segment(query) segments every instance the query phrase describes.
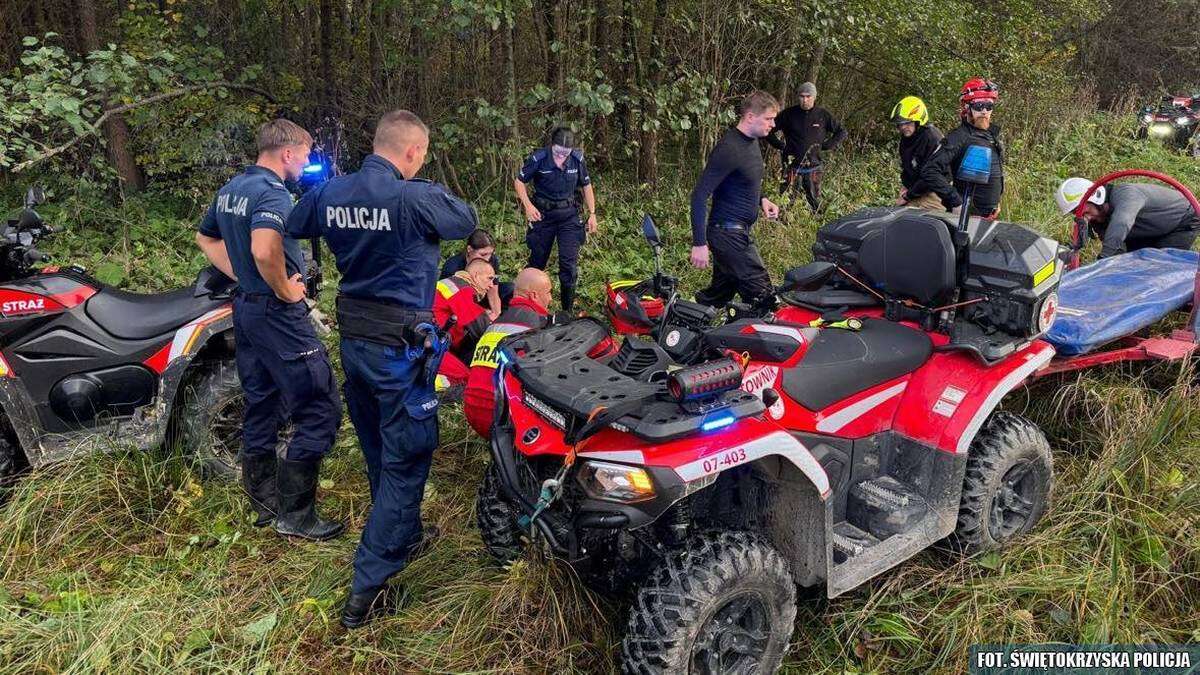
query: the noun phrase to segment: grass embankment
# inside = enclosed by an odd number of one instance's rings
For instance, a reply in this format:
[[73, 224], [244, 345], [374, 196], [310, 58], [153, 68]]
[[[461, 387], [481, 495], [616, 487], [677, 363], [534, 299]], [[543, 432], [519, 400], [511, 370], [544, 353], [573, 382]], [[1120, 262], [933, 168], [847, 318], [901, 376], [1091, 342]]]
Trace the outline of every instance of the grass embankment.
[[[349, 635], [336, 624], [356, 541], [369, 506], [363, 465], [348, 421], [327, 464], [321, 499], [326, 512], [349, 522], [351, 534], [331, 543], [295, 545], [251, 527], [236, 486], [203, 482], [187, 455], [121, 451], [40, 470], [24, 477], [0, 509], [0, 672], [75, 671], [219, 670], [232, 672], [363, 671], [609, 671], [623, 618], [612, 606], [582, 588], [564, 565], [529, 559], [500, 570], [481, 553], [472, 513], [475, 487], [486, 460], [486, 447], [469, 433], [460, 412], [452, 406], [442, 412], [442, 440], [427, 493], [426, 516], [447, 534], [434, 550], [399, 576], [409, 592], [399, 615]], [[1058, 482], [1052, 507], [1039, 529], [1016, 548], [967, 560], [930, 551], [840, 599], [804, 602], [787, 668], [797, 672], [956, 672], [965, 670], [968, 645], [985, 642], [1179, 642], [1200, 640], [1200, 411], [1189, 370], [1122, 367], [1051, 381], [1012, 396], [1006, 404], [1042, 424], [1054, 447]], [[1121, 138], [1118, 120], [1083, 120], [1050, 136], [1010, 143], [1005, 215], [1062, 238], [1067, 224], [1053, 212], [1052, 189], [1068, 173], [1094, 174], [1127, 166], [1159, 169], [1200, 187], [1200, 170], [1190, 159]], [[187, 214], [156, 215], [159, 210], [134, 203], [118, 215], [71, 206], [55, 216], [72, 229], [54, 245], [61, 260], [91, 261], [135, 288], [163, 288], [187, 279], [201, 263], [191, 247]], [[653, 212], [668, 236], [668, 264], [690, 290], [703, 285], [706, 274], [686, 269], [687, 188], [679, 185], [655, 193], [599, 182], [604, 229], [584, 250], [582, 286], [589, 309], [596, 309], [604, 279], [644, 277], [653, 266], [636, 230], [642, 211]], [[830, 215], [891, 200], [896, 174], [890, 148], [844, 153], [831, 167], [826, 181]], [[778, 224], [763, 223], [756, 236], [776, 279], [791, 264], [807, 261], [816, 222], [799, 207]], [[486, 223], [500, 234], [510, 273], [521, 257], [516, 215], [496, 204], [482, 209]], [[123, 218], [117, 239], [97, 234], [91, 223], [105, 222], [111, 233], [113, 218]], [[685, 183], [695, 168], [677, 171]]]

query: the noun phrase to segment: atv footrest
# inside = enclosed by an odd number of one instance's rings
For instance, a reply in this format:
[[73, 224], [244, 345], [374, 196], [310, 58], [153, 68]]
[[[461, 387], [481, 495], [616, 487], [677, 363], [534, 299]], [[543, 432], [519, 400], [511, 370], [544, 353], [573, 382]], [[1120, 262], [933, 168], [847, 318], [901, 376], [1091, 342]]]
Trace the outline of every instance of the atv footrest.
[[868, 532], [877, 539], [882, 540], [911, 529], [925, 517], [929, 510], [926, 500], [903, 483], [890, 476], [882, 476], [857, 483], [851, 488], [847, 508], [847, 519], [855, 526]]
[[832, 542], [835, 564], [843, 562], [851, 557], [859, 555], [867, 549], [880, 542], [877, 538], [847, 522], [839, 522], [832, 528]]

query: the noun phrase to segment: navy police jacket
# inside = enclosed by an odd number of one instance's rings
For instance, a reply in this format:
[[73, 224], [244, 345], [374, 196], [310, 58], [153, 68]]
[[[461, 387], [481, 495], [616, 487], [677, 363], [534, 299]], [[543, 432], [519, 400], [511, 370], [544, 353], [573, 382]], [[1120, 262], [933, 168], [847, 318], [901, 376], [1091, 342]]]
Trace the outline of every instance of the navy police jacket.
[[221, 187], [197, 229], [201, 234], [224, 241], [240, 290], [246, 293], [274, 294], [259, 272], [251, 251], [251, 232], [255, 229], [265, 228], [277, 231], [282, 235], [287, 277], [304, 271], [303, 258], [298, 242], [285, 234], [285, 222], [293, 207], [293, 200], [279, 176], [268, 168], [252, 165]]
[[551, 149], [541, 148], [532, 153], [526, 160], [517, 176], [520, 181], [527, 184], [532, 182], [537, 198], [553, 201], [569, 200], [574, 198], [576, 190], [592, 183], [581, 150], [573, 149], [563, 164], [561, 169], [555, 164]]
[[296, 206], [287, 222], [287, 231], [295, 238], [324, 237], [341, 274], [339, 290], [344, 295], [367, 300], [387, 302], [411, 309], [431, 309], [440, 258], [439, 242], [444, 239], [466, 239], [477, 227], [477, 216], [472, 208], [441, 185], [420, 179], [406, 179], [390, 162], [373, 153], [365, 159], [359, 171], [332, 179], [307, 193]]

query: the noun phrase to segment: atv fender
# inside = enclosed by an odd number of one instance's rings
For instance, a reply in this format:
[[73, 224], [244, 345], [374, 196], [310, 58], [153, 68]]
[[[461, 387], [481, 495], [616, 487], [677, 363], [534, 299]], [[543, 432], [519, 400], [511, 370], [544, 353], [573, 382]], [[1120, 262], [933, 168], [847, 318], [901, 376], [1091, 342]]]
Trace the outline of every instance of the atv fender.
[[1005, 396], [1028, 380], [1032, 374], [1049, 363], [1054, 355], [1054, 347], [1043, 341], [1035, 339], [1030, 345], [1001, 361], [989, 366], [962, 352], [937, 352], [908, 382], [894, 420], [893, 430], [902, 436], [948, 453], [964, 456], [980, 429]]

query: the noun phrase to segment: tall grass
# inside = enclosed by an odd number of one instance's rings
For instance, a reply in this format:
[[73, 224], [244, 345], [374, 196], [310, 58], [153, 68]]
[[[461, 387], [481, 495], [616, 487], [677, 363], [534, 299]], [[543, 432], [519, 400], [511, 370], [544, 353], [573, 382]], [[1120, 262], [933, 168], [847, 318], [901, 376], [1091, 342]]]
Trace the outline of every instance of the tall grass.
[[[399, 576], [407, 592], [398, 614], [351, 634], [336, 625], [356, 542], [353, 534], [325, 544], [291, 544], [252, 526], [236, 486], [204, 482], [189, 456], [167, 451], [140, 453], [122, 448], [29, 473], [10, 491], [0, 509], [0, 672], [302, 672], [600, 672], [612, 670], [623, 618], [617, 606], [583, 588], [567, 566], [534, 555], [501, 569], [485, 558], [474, 526], [473, 498], [487, 453], [453, 406], [442, 413], [443, 441], [427, 491], [426, 516], [446, 533], [436, 547]], [[985, 642], [1179, 642], [1200, 640], [1200, 416], [1191, 370], [1177, 366], [1123, 367], [1052, 379], [1012, 395], [1005, 404], [1040, 423], [1056, 451], [1057, 487], [1046, 520], [1021, 546], [968, 559], [932, 550], [836, 600], [805, 599], [786, 668], [793, 672], [962, 672], [970, 644]], [[1199, 186], [1200, 170], [1187, 158], [1125, 139], [1122, 120], [1090, 116], [1027, 147], [1010, 148], [1005, 215], [1062, 237], [1067, 225], [1054, 211], [1051, 192], [1060, 178], [1128, 166], [1158, 168]], [[652, 212], [666, 231], [668, 265], [690, 290], [705, 284], [706, 273], [687, 269], [687, 186], [695, 167], [678, 168], [679, 180], [656, 191], [600, 180], [603, 228], [583, 252], [583, 299], [596, 310], [604, 279], [645, 276], [653, 266], [636, 232], [642, 211]], [[837, 157], [827, 174], [828, 214], [890, 201], [896, 187], [894, 157], [886, 147]], [[360, 532], [368, 509], [368, 490], [352, 429], [346, 422], [327, 466], [322, 508]], [[802, 205], [788, 204], [782, 222], [760, 224], [755, 236], [774, 275], [806, 259], [817, 223]], [[486, 223], [499, 233], [507, 271], [520, 265], [520, 223], [505, 205], [483, 205]], [[198, 263], [177, 247], [159, 257], [145, 246], [148, 258], [125, 261], [134, 280], [167, 265], [173, 278], [186, 278]], [[57, 243], [62, 260], [81, 252], [86, 238], [68, 234]], [[184, 246], [190, 236], [181, 218], [173, 231], [155, 230], [154, 236]]]

